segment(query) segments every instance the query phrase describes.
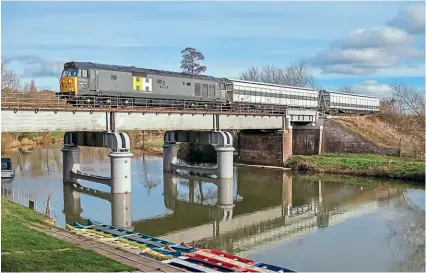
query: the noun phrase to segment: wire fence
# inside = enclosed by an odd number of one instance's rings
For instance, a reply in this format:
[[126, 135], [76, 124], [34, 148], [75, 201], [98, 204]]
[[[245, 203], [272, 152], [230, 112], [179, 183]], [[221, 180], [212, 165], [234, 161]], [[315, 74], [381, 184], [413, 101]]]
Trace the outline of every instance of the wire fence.
[[51, 201], [51, 196], [50, 192], [46, 190], [44, 193], [40, 192], [34, 193], [34, 192], [13, 187], [10, 185], [2, 183], [1, 188], [1, 195], [3, 198], [31, 209], [41, 214], [46, 216], [51, 219], [56, 221], [57, 217], [57, 211], [55, 205]]

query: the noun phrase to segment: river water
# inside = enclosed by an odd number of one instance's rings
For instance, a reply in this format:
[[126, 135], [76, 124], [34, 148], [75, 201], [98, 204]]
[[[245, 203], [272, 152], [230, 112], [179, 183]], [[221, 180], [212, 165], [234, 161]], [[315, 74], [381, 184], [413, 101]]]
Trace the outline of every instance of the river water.
[[[200, 247], [221, 249], [234, 254], [300, 271], [424, 271], [424, 245], [425, 197], [424, 187], [416, 187], [394, 183], [382, 183], [372, 179], [297, 174], [276, 169], [267, 169], [244, 166], [235, 166], [234, 179], [217, 181], [209, 178], [188, 176], [184, 174], [162, 174], [162, 157], [145, 155], [134, 155], [132, 162], [132, 194], [109, 194], [109, 187], [91, 182], [81, 181], [82, 187], [73, 187], [62, 183], [62, 155], [60, 144], [47, 147], [38, 147], [28, 152], [13, 151], [3, 155], [11, 158], [16, 167], [16, 174], [13, 180], [2, 180], [2, 195], [28, 206], [28, 199], [35, 200], [37, 209], [43, 211], [47, 203], [47, 196], [51, 195], [50, 214], [61, 228], [76, 221], [84, 224], [89, 219], [164, 238], [179, 243], [183, 241]], [[81, 171], [108, 176], [110, 164], [107, 149], [81, 147]]]

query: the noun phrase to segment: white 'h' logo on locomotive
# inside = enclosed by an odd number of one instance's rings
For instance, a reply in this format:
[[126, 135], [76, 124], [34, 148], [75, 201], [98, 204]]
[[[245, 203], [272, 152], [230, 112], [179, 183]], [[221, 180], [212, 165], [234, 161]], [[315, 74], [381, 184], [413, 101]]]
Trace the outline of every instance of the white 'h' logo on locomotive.
[[[138, 76], [133, 76], [133, 90], [138, 91], [136, 90], [143, 91], [152, 92], [152, 79], [150, 78], [146, 78]], [[138, 88], [139, 86], [139, 90]]]

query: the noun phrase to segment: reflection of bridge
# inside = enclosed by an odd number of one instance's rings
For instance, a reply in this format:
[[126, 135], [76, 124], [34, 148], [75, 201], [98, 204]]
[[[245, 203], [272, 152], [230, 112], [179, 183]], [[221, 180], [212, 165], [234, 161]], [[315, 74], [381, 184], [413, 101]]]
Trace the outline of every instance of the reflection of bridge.
[[[274, 240], [277, 244], [306, 233], [310, 233], [318, 228], [322, 228], [342, 222], [349, 218], [371, 212], [377, 207], [377, 202], [367, 202], [379, 198], [388, 198], [396, 194], [397, 190], [379, 189], [373, 189], [363, 192], [359, 190], [362, 187], [340, 184], [341, 189], [346, 188], [346, 194], [342, 194], [343, 189], [336, 192], [328, 192], [331, 194], [323, 194], [321, 190], [323, 183], [319, 181], [318, 186], [318, 200], [312, 204], [293, 207], [290, 211], [288, 208], [291, 203], [291, 191], [282, 191], [290, 198], [288, 203], [278, 206], [257, 211], [253, 213], [243, 214], [235, 217], [230, 221], [216, 221], [212, 224], [206, 224], [187, 229], [166, 234], [163, 238], [174, 241], [181, 241], [192, 242], [201, 247], [212, 248], [218, 248], [235, 253], [243, 251], [247, 249], [258, 249], [253, 246], [259, 245], [258, 248], [265, 247], [270, 247]], [[326, 199], [327, 203], [337, 203], [336, 193], [341, 193], [340, 199], [345, 204], [336, 206], [331, 210], [324, 208], [323, 200]], [[287, 189], [291, 189], [293, 183], [288, 176], [283, 182]], [[362, 200], [361, 205], [353, 204], [360, 200]], [[295, 215], [296, 210], [301, 211]]]
[[[164, 205], [174, 213], [154, 218], [132, 221], [130, 195], [105, 193], [84, 188], [64, 185], [64, 211], [66, 215], [66, 222], [81, 221], [81, 213], [80, 192], [110, 200], [112, 209], [112, 224], [129, 229], [133, 226], [133, 230], [155, 236], [162, 236], [169, 241], [194, 243], [200, 247], [224, 249], [230, 252], [243, 252], [248, 249], [258, 249], [288, 240], [300, 235], [310, 233], [319, 227], [325, 227], [374, 209], [375, 203], [370, 201], [380, 197], [387, 198], [396, 191], [381, 188], [367, 189], [363, 190], [361, 186], [336, 183], [322, 183], [307, 182], [300, 179], [293, 184], [293, 178], [282, 171], [271, 171], [258, 178], [255, 172], [248, 172], [243, 169], [238, 169], [235, 183], [233, 180], [164, 174]], [[217, 186], [217, 191], [209, 196], [204, 195], [200, 186], [213, 181]], [[178, 191], [178, 185], [187, 184], [189, 190], [188, 195], [183, 200]], [[281, 191], [277, 191], [277, 176], [281, 176]], [[195, 189], [198, 181], [199, 198], [196, 198]], [[239, 202], [237, 195], [243, 195], [243, 201]], [[251, 179], [257, 182], [260, 187], [252, 183]], [[358, 206], [357, 203], [366, 204]], [[272, 188], [271, 183], [275, 184]]]
[[351, 218], [370, 213], [376, 210], [378, 206], [377, 201], [367, 203], [353, 207], [349, 207], [348, 210], [342, 213], [338, 212], [343, 208], [338, 207], [334, 211], [323, 214], [311, 215], [302, 219], [295, 219], [295, 221], [289, 221], [286, 225], [268, 230], [267, 231], [232, 242], [234, 253], [238, 253], [239, 255], [246, 256], [250, 253], [272, 248], [277, 245], [290, 241], [298, 237], [305, 236], [314, 232], [323, 226], [329, 227], [347, 220]]

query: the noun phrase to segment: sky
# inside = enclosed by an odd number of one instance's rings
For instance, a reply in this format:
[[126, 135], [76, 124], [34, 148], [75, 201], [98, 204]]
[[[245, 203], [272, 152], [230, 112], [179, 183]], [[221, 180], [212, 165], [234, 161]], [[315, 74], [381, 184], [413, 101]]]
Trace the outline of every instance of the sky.
[[180, 71], [181, 50], [192, 46], [204, 54], [207, 70], [204, 74], [220, 77], [237, 78], [246, 69], [253, 66], [272, 65], [283, 67], [300, 60], [308, 62], [320, 87], [337, 91], [341, 86], [352, 84], [356, 93], [382, 97], [391, 96], [390, 84], [397, 81], [414, 85], [424, 92], [425, 78], [425, 2], [390, 1], [385, 2], [168, 2], [29, 2], [1, 1], [1, 47], [2, 59], [10, 61], [8, 67], [20, 75], [22, 85], [34, 78], [39, 89], [59, 90], [59, 78], [65, 61], [83, 61], [176, 71]]

